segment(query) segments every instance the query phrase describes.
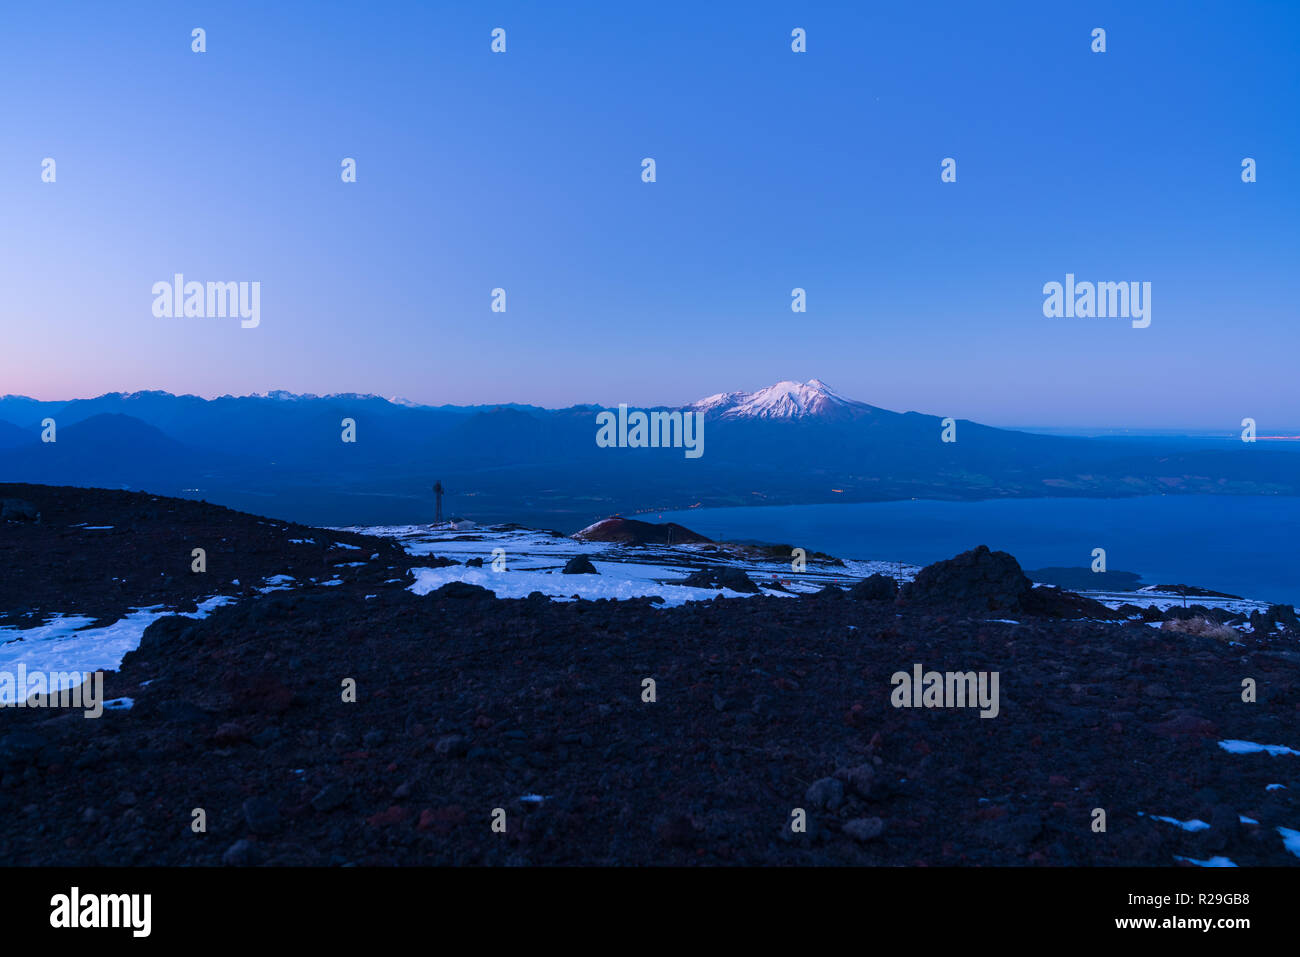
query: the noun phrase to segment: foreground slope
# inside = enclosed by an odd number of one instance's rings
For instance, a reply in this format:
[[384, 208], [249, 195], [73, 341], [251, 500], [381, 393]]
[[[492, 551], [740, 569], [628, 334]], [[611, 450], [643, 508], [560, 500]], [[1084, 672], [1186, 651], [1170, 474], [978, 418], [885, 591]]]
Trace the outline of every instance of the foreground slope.
[[[27, 489], [30, 498], [58, 501], [60, 524], [0, 528], [0, 542], [23, 537], [26, 551], [5, 550], [5, 560], [54, 569], [94, 549], [99, 526], [129, 527], [130, 570], [116, 556], [97, 572], [72, 564], [85, 608], [123, 601], [119, 579], [129, 572], [127, 588], [171, 574], [187, 523], [219, 528], [240, 583], [263, 579], [291, 560], [297, 588], [263, 593], [252, 589], [202, 618], [160, 617], [106, 682], [106, 696], [133, 702], [94, 721], [67, 712], [0, 708], [0, 858], [18, 864], [550, 864], [1166, 864], [1219, 860], [1244, 865], [1300, 863], [1285, 841], [1300, 827], [1300, 741], [1296, 737], [1300, 658], [1293, 637], [1241, 635], [1238, 643], [1160, 630], [1142, 622], [1077, 621], [823, 595], [721, 599], [661, 607], [652, 601], [503, 600], [461, 582], [417, 596], [402, 565], [436, 567], [435, 555], [406, 556], [389, 540], [353, 533], [306, 530], [202, 505], [108, 493]], [[975, 709], [902, 709], [891, 705], [891, 675], [914, 667], [1000, 673], [999, 716], [984, 720]], [[371, 562], [326, 561], [331, 551], [378, 556]], [[797, 807], [809, 816], [807, 834], [788, 827]], [[1241, 701], [1246, 676], [1257, 684], [1258, 701]], [[206, 812], [206, 833], [190, 829], [195, 807]], [[1232, 741], [1280, 746], [1276, 753], [1254, 752]], [[505, 812], [505, 833], [491, 830], [495, 809]], [[1106, 832], [1093, 831], [1096, 808], [1106, 811]], [[355, 681], [356, 703], [342, 700], [346, 681]], [[655, 701], [643, 701], [646, 678], [655, 680]], [[128, 602], [166, 598], [152, 591]]]

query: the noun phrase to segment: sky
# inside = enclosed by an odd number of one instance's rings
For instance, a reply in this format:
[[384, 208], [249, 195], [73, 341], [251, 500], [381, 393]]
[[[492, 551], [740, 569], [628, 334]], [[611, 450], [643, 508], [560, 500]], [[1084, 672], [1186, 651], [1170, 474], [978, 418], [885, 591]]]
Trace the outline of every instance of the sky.
[[[814, 378], [870, 404], [1017, 426], [1234, 429], [1249, 415], [1264, 433], [1300, 425], [1296, 278], [1300, 275], [1300, 3], [1037, 4], [599, 3], [126, 3], [5, 4], [0, 9], [0, 391], [54, 400], [149, 388], [208, 396], [271, 391], [376, 393], [430, 404], [677, 405], [719, 392]], [[247, 329], [231, 318], [156, 318], [153, 287], [179, 272], [188, 280], [260, 282], [260, 325]], [[1076, 280], [1151, 282], [1151, 326], [1137, 330], [1125, 319], [1043, 317], [1044, 283]], [[1241, 182], [1242, 158], [1256, 159], [1258, 182]], [[941, 160], [956, 159], [957, 182], [941, 182]], [[793, 288], [806, 289], [807, 312], [791, 312]], [[806, 53], [791, 51], [792, 29], [806, 30]], [[343, 158], [356, 160], [356, 183], [340, 179]], [[192, 29], [206, 30], [206, 53], [192, 52]], [[492, 312], [492, 289], [506, 290], [506, 312]], [[656, 182], [642, 182], [643, 158], [656, 160]], [[1091, 52], [1096, 27], [1106, 29], [1106, 53]], [[506, 30], [506, 53], [491, 52], [496, 27]], [[42, 182], [43, 159], [55, 159], [56, 181]]]

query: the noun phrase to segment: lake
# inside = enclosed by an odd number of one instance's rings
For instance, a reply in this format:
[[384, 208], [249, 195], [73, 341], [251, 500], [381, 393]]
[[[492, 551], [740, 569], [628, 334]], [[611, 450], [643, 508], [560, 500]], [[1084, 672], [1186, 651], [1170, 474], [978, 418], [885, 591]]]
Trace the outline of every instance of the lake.
[[893, 502], [701, 509], [636, 516], [653, 521], [675, 521], [708, 537], [785, 543], [846, 558], [890, 560], [924, 565], [982, 544], [1013, 554], [1026, 570], [1050, 566], [1091, 567], [1093, 548], [1105, 548], [1107, 570], [1139, 572], [1144, 584], [1185, 583], [1257, 599], [1300, 605], [1300, 497], [1266, 496], [1169, 496], [1108, 499], [1053, 498], [954, 502], [915, 500]]

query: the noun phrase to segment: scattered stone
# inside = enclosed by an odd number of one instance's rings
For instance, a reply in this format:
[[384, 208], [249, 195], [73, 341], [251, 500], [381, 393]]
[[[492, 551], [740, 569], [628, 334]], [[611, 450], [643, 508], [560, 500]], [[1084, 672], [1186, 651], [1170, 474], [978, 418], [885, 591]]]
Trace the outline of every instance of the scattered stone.
[[261, 797], [253, 797], [246, 800], [242, 807], [245, 820], [250, 830], [256, 834], [272, 834], [279, 830], [281, 822], [278, 806], [271, 800]]
[[1217, 728], [1215, 724], [1196, 712], [1188, 711], [1174, 711], [1166, 714], [1166, 720], [1152, 726], [1152, 730], [1157, 733], [1168, 737], [1191, 736], [1213, 737], [1217, 735]]
[[562, 570], [562, 574], [600, 574], [590, 560], [586, 555], [576, 555], [569, 559]]
[[213, 742], [222, 747], [234, 745], [247, 739], [247, 733], [244, 727], [236, 722], [227, 722], [218, 727], [213, 736]]
[[37, 732], [21, 729], [0, 737], [0, 770], [13, 767], [31, 764], [48, 746], [47, 740]]
[[718, 589], [729, 589], [740, 593], [757, 594], [762, 591], [742, 569], [726, 566], [718, 566], [695, 570], [684, 580], [675, 584], [691, 587]]
[[863, 843], [876, 839], [883, 833], [884, 823], [880, 817], [856, 818], [846, 822], [843, 828], [844, 832], [858, 842]]
[[397, 824], [404, 820], [407, 814], [406, 808], [398, 805], [392, 805], [384, 811], [378, 813], [367, 818], [367, 823], [373, 827], [383, 827]]
[[20, 499], [7, 498], [0, 500], [0, 520], [6, 521], [40, 523], [40, 512], [33, 503]]
[[836, 772], [835, 777], [846, 785], [851, 792], [863, 798], [870, 796], [875, 777], [875, 770], [872, 764], [863, 764], [854, 767], [840, 770]]
[[805, 792], [805, 800], [815, 809], [835, 810], [841, 805], [843, 798], [843, 787], [842, 782], [833, 777], [826, 777], [813, 782]]
[[468, 749], [468, 745], [463, 736], [456, 734], [441, 736], [435, 745], [435, 752], [441, 755], [456, 757], [465, 754]]
[[332, 782], [320, 790], [311, 800], [312, 805], [318, 812], [327, 813], [336, 809], [346, 803], [350, 795], [348, 788], [336, 782]]
[[259, 856], [254, 843], [247, 839], [240, 839], [232, 844], [223, 854], [222, 861], [226, 866], [246, 866], [256, 864]]

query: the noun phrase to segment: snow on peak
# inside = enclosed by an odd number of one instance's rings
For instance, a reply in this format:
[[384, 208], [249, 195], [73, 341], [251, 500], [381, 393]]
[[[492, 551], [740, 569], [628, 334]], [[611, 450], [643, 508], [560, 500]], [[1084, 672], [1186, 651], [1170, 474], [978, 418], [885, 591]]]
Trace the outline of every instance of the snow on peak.
[[819, 379], [812, 379], [805, 383], [786, 380], [754, 392], [740, 392], [722, 393], [707, 397], [691, 405], [690, 409], [725, 418], [794, 419], [852, 410], [868, 410], [870, 406], [841, 396]]

